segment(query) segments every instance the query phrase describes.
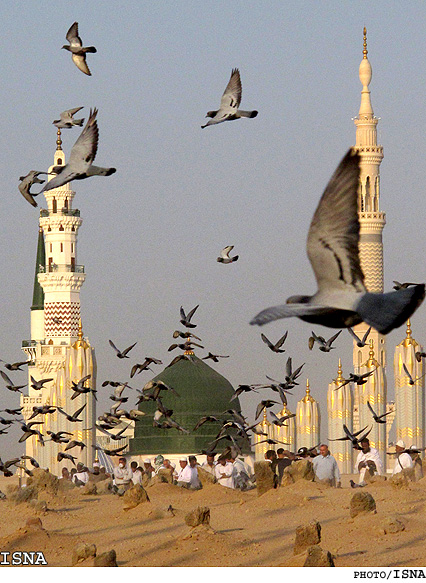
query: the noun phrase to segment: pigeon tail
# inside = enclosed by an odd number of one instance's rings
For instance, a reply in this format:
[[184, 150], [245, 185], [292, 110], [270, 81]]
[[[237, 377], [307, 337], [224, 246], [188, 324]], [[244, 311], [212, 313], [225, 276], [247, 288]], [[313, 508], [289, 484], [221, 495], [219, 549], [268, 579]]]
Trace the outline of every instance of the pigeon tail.
[[387, 334], [394, 329], [404, 324], [412, 315], [420, 305], [424, 299], [425, 295], [425, 284], [419, 284], [403, 289], [383, 294], [369, 293], [364, 294], [356, 307], [357, 312], [364, 322], [370, 325], [381, 334]]
[[258, 115], [258, 111], [257, 110], [249, 111], [242, 110], [238, 110], [237, 113], [238, 117], [254, 118]]

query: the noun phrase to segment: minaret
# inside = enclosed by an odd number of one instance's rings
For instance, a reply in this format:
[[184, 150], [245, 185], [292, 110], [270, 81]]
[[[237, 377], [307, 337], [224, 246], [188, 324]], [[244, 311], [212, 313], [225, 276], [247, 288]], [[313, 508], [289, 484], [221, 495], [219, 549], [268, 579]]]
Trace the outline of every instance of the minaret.
[[369, 358], [360, 368], [360, 374], [371, 372], [373, 373], [367, 377], [367, 382], [358, 386], [359, 402], [359, 419], [360, 429], [365, 427], [372, 428], [368, 436], [371, 446], [378, 450], [385, 469], [386, 467], [386, 424], [379, 423], [375, 422], [367, 404], [368, 402], [378, 416], [386, 413], [386, 400], [387, 390], [386, 381], [382, 367], [375, 357], [374, 345], [374, 341], [370, 339], [369, 348]]
[[[380, 211], [380, 165], [383, 158], [383, 147], [377, 143], [377, 125], [379, 120], [374, 116], [371, 101], [369, 87], [372, 77], [372, 68], [367, 56], [367, 31], [364, 27], [363, 57], [359, 69], [359, 76], [362, 86], [361, 103], [358, 117], [354, 121], [356, 128], [356, 143], [354, 147], [360, 155], [360, 179], [358, 203], [360, 227], [360, 237], [359, 248], [361, 265], [365, 278], [365, 284], [368, 291], [373, 292], [383, 292], [383, 280], [384, 276], [382, 232], [386, 222], [384, 213]], [[381, 371], [385, 378], [386, 358], [386, 348], [385, 337], [372, 329], [368, 338], [373, 340], [377, 359], [382, 367]], [[355, 372], [359, 373], [361, 365], [368, 359], [368, 345], [360, 348], [354, 342], [353, 363]], [[357, 335], [362, 337], [368, 329], [368, 325], [363, 323], [354, 328]], [[355, 385], [355, 406], [359, 407], [359, 387]], [[361, 428], [354, 425], [354, 430]]]
[[[33, 301], [31, 312], [31, 340], [22, 342], [22, 347], [31, 360], [28, 370], [29, 376], [29, 395], [21, 397], [21, 403], [24, 407], [23, 415], [26, 420], [32, 415], [34, 406], [48, 405], [61, 408], [70, 415], [85, 404], [84, 409], [79, 417], [81, 422], [71, 423], [57, 409], [53, 414], [39, 415], [31, 420], [43, 421], [43, 425], [38, 426], [42, 434], [48, 439], [47, 431], [66, 431], [73, 434], [68, 438], [84, 441], [87, 447], [82, 450], [74, 448], [70, 453], [86, 465], [91, 465], [94, 455], [93, 451], [95, 419], [95, 402], [93, 393], [86, 393], [73, 398], [72, 382], [76, 383], [84, 376], [90, 375], [90, 379], [84, 383], [86, 387], [96, 388], [96, 364], [94, 352], [87, 340], [83, 338], [80, 315], [80, 291], [85, 279], [84, 267], [77, 264], [77, 233], [82, 222], [79, 210], [71, 208], [75, 194], [70, 183], [44, 193], [48, 209], [41, 209], [39, 223], [40, 227]], [[58, 463], [56, 455], [66, 447], [48, 440], [43, 447], [35, 436], [25, 441], [26, 453], [36, 458], [41, 467], [48, 468], [55, 474], [60, 475], [62, 467], [73, 467], [70, 461]], [[58, 129], [54, 164], [49, 170], [50, 180], [53, 176], [52, 168], [66, 164], [61, 145], [61, 133]], [[35, 380], [52, 379], [40, 390], [31, 389], [31, 375]]]
[[[280, 427], [276, 425], [273, 426], [274, 435], [273, 439], [275, 439], [286, 444], [287, 445], [282, 445], [281, 443], [276, 446], [276, 449], [282, 448], [287, 449], [294, 452], [296, 448], [296, 428], [295, 417], [293, 417], [287, 420], [286, 419], [284, 426]], [[292, 414], [287, 405], [288, 404], [284, 404], [283, 409], [276, 415], [280, 418]]]
[[[407, 321], [406, 338], [395, 348], [394, 363], [395, 392], [396, 426], [396, 439], [403, 439], [407, 447], [414, 445], [421, 448], [425, 446], [425, 387], [424, 366], [422, 358], [419, 363], [415, 356], [416, 351], [423, 352], [423, 347], [419, 345], [412, 336], [411, 323]], [[409, 379], [403, 367], [404, 363], [414, 381], [413, 385], [409, 384]]]
[[328, 420], [328, 430], [329, 448], [331, 453], [338, 463], [339, 469], [342, 474], [347, 474], [352, 473], [353, 469], [352, 457], [353, 453], [353, 448], [351, 442], [347, 441], [335, 441], [345, 436], [343, 429], [343, 425], [347, 426], [349, 430], [352, 430], [353, 424], [353, 401], [351, 383], [346, 384], [338, 388], [345, 380], [342, 374], [342, 370], [341, 359], [339, 358], [337, 377], [329, 384], [327, 398]]
[[306, 391], [305, 396], [297, 403], [296, 416], [296, 445], [298, 449], [302, 447], [312, 448], [320, 443], [320, 415], [318, 403], [313, 398], [310, 394], [310, 388], [309, 381], [307, 378]]
[[265, 406], [263, 413], [263, 418], [261, 422], [257, 425], [257, 429], [261, 431], [267, 435], [260, 435], [254, 434], [254, 442], [255, 460], [260, 461], [264, 460], [264, 454], [272, 447], [267, 443], [259, 443], [269, 438], [273, 438], [273, 434], [271, 424], [267, 419], [267, 410]]

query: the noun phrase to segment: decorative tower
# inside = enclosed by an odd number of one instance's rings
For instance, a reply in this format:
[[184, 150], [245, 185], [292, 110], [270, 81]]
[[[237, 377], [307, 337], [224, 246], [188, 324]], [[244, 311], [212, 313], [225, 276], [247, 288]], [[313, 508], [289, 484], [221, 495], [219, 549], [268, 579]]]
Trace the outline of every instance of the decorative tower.
[[[288, 449], [291, 451], [295, 451], [296, 443], [296, 428], [295, 417], [293, 417], [284, 422], [286, 423], [281, 427], [274, 425], [273, 428], [274, 435], [273, 439], [275, 439], [288, 445], [284, 446], [281, 443], [276, 446], [277, 449], [281, 448]], [[278, 413], [278, 417], [283, 417], [292, 414], [286, 403], [282, 410]]]
[[[33, 300], [31, 311], [31, 340], [22, 342], [22, 347], [30, 359], [28, 396], [22, 396], [23, 415], [26, 420], [32, 415], [34, 406], [48, 405], [60, 408], [70, 415], [83, 406], [78, 422], [71, 422], [58, 410], [50, 414], [38, 415], [31, 420], [44, 422], [38, 426], [46, 441], [44, 447], [34, 435], [25, 441], [26, 453], [36, 458], [40, 465], [60, 476], [62, 467], [73, 467], [70, 461], [57, 462], [57, 453], [64, 450], [65, 445], [48, 440], [47, 432], [67, 431], [73, 435], [68, 438], [82, 441], [87, 445], [83, 450], [75, 448], [70, 453], [86, 465], [91, 465], [94, 455], [93, 451], [96, 413], [93, 392], [77, 395], [72, 389], [72, 382], [78, 383], [82, 377], [90, 375], [84, 386], [96, 390], [96, 364], [94, 352], [87, 339], [83, 339], [80, 316], [80, 290], [85, 278], [84, 267], [77, 264], [77, 232], [82, 222], [79, 210], [71, 208], [75, 192], [71, 190], [71, 183], [44, 193], [48, 210], [40, 209], [40, 226]], [[51, 179], [53, 166], [65, 165], [65, 157], [61, 145], [61, 133], [58, 129], [57, 147], [54, 157], [54, 165], [48, 170]], [[39, 391], [31, 387], [31, 376], [36, 380], [49, 379]]]
[[258, 429], [267, 435], [260, 435], [254, 434], [254, 442], [255, 460], [258, 461], [264, 460], [264, 455], [271, 447], [267, 442], [259, 443], [265, 440], [271, 438], [273, 439], [273, 429], [270, 422], [267, 419], [267, 411], [265, 406], [263, 413], [263, 418], [261, 422], [257, 425], [257, 429]]
[[305, 447], [310, 448], [317, 446], [320, 442], [320, 416], [319, 405], [310, 394], [310, 388], [309, 381], [307, 378], [306, 391], [305, 397], [297, 403], [296, 416], [296, 427], [297, 437], [296, 435], [297, 448]]
[[[365, 278], [365, 284], [368, 291], [373, 292], [383, 292], [383, 279], [384, 275], [382, 231], [386, 223], [385, 213], [381, 212], [379, 207], [380, 197], [380, 165], [383, 158], [383, 147], [377, 144], [377, 125], [379, 120], [374, 115], [371, 102], [369, 87], [372, 77], [372, 68], [367, 56], [367, 31], [364, 27], [363, 57], [359, 69], [359, 76], [362, 86], [360, 110], [358, 116], [354, 121], [356, 128], [356, 143], [354, 147], [360, 155], [360, 179], [358, 204], [360, 228], [360, 237], [359, 248], [361, 265]], [[386, 382], [385, 370], [386, 366], [386, 348], [385, 337], [372, 329], [368, 338], [373, 340], [376, 348], [376, 355], [381, 367], [382, 373]], [[354, 342], [353, 361], [355, 373], [359, 373], [361, 365], [368, 359], [368, 345], [359, 348]], [[368, 329], [368, 325], [363, 323], [354, 328], [357, 335], [362, 337]], [[359, 387], [355, 386], [354, 402], [357, 409], [359, 406]], [[361, 428], [362, 422], [360, 427], [354, 423], [354, 430]]]
[[340, 357], [339, 359], [337, 377], [329, 384], [327, 397], [328, 419], [328, 438], [330, 442], [329, 448], [332, 454], [338, 463], [339, 469], [342, 474], [352, 473], [353, 466], [352, 459], [353, 447], [349, 441], [335, 441], [344, 436], [343, 425], [347, 426], [349, 430], [352, 430], [353, 424], [353, 401], [351, 383], [346, 384], [340, 388], [338, 388], [345, 380], [342, 374], [342, 367]]
[[[410, 321], [408, 319], [405, 339], [395, 348], [394, 363], [395, 391], [396, 425], [396, 439], [402, 439], [408, 448], [411, 444], [422, 449], [425, 445], [425, 381], [423, 360], [417, 361], [415, 355], [416, 351], [423, 352], [423, 347], [418, 344], [412, 336]], [[415, 384], [410, 384], [410, 380], [403, 368], [404, 363]]]
[[368, 402], [376, 414], [380, 416], [386, 412], [386, 381], [382, 367], [375, 357], [374, 348], [374, 341], [370, 339], [369, 348], [369, 358], [360, 369], [360, 374], [371, 372], [373, 373], [367, 377], [367, 382], [358, 386], [359, 402], [359, 418], [360, 428], [368, 427], [372, 429], [367, 438], [370, 440], [370, 445], [378, 450], [384, 467], [386, 469], [386, 423], [376, 423], [367, 404]]

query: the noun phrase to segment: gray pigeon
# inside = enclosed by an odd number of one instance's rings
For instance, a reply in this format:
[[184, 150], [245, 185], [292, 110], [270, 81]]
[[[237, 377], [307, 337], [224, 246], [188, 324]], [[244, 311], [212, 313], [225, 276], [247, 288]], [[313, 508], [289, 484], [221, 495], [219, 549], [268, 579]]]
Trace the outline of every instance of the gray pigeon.
[[308, 257], [314, 271], [319, 290], [312, 296], [293, 296], [288, 299], [286, 304], [272, 307], [262, 311], [250, 323], [260, 325], [274, 320], [287, 317], [296, 316], [305, 321], [333, 328], [349, 328], [364, 321], [382, 334], [386, 334], [403, 324], [415, 311], [423, 301], [425, 294], [425, 284], [420, 284], [384, 294], [367, 292], [364, 282], [364, 275], [361, 268], [358, 248], [360, 227], [357, 204], [359, 180], [359, 153], [349, 150], [334, 174], [324, 192], [312, 220], [308, 234], [307, 247]]
[[60, 115], [60, 120], [54, 120], [53, 123], [58, 129], [70, 129], [74, 126], [83, 126], [84, 118], [78, 119], [74, 119], [74, 115], [84, 107], [80, 107], [75, 108], [64, 111]]
[[38, 178], [38, 176], [47, 173], [39, 171], [31, 170], [26, 176], [22, 176], [18, 179], [21, 181], [18, 187], [20, 192], [24, 197], [32, 206], [36, 207], [38, 206], [36, 202], [33, 197], [37, 196], [42, 192], [35, 193], [31, 193], [30, 189], [33, 184], [42, 184], [46, 181]]
[[217, 258], [217, 262], [228, 264], [234, 262], [238, 260], [239, 256], [237, 255], [233, 257], [230, 257], [230, 253], [234, 247], [235, 246], [231, 245], [226, 247], [221, 251], [221, 256]]
[[96, 118], [98, 111], [95, 107], [92, 113], [92, 109], [87, 123], [71, 150], [70, 157], [68, 163], [63, 166], [57, 166], [53, 167], [52, 172], [56, 174], [45, 186], [42, 191], [47, 191], [64, 185], [73, 180], [79, 180], [94, 176], [109, 176], [117, 171], [115, 168], [103, 168], [92, 165], [96, 156], [98, 144], [99, 132]]
[[70, 44], [68, 45], [64, 45], [62, 48], [72, 53], [72, 59], [74, 63], [81, 71], [87, 75], [91, 76], [91, 73], [87, 64], [86, 59], [86, 53], [96, 53], [97, 51], [94, 46], [87, 47], [83, 47], [81, 38], [78, 35], [78, 23], [74, 22], [70, 28], [67, 33], [66, 38]]
[[238, 119], [242, 117], [253, 118], [258, 115], [258, 111], [246, 111], [238, 109], [241, 101], [242, 91], [242, 87], [239, 70], [237, 69], [232, 69], [230, 80], [222, 96], [219, 110], [213, 111], [209, 111], [206, 116], [212, 118], [208, 123], [200, 127], [203, 128], [226, 121]]

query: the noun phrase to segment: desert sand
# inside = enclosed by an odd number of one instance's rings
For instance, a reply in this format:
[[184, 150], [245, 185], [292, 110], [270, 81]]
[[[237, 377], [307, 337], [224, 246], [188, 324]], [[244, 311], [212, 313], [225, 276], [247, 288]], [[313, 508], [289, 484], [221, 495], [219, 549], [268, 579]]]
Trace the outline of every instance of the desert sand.
[[[375, 497], [377, 513], [364, 514], [351, 519], [349, 513], [350, 500], [356, 491], [349, 487], [349, 476], [343, 476], [342, 489], [334, 489], [303, 480], [258, 496], [256, 489], [246, 492], [228, 489], [214, 483], [199, 491], [188, 491], [169, 484], [159, 483], [147, 488], [150, 500], [130, 510], [123, 510], [123, 499], [111, 494], [83, 495], [78, 488], [55, 495], [43, 495], [49, 508], [44, 512], [37, 512], [27, 503], [16, 504], [8, 499], [0, 501], [0, 551], [42, 551], [49, 566], [71, 566], [72, 551], [78, 543], [95, 544], [99, 553], [115, 548], [118, 566], [182, 567], [209, 566], [300, 566], [300, 559], [293, 554], [296, 527], [315, 519], [320, 522], [322, 529], [321, 547], [333, 554], [336, 567], [349, 566], [421, 566], [426, 564], [424, 536], [426, 529], [426, 478], [403, 489], [396, 489], [389, 483], [372, 484], [363, 489]], [[185, 514], [199, 506], [209, 506], [211, 515], [210, 528], [186, 526]], [[397, 517], [406, 526], [404, 531], [393, 534], [385, 534], [381, 525], [387, 517]], [[26, 527], [27, 520], [33, 517], [41, 518], [43, 531]], [[7, 493], [9, 485], [16, 483], [15, 478], [0, 478], [0, 490]], [[173, 515], [167, 510], [170, 504], [174, 510]]]

